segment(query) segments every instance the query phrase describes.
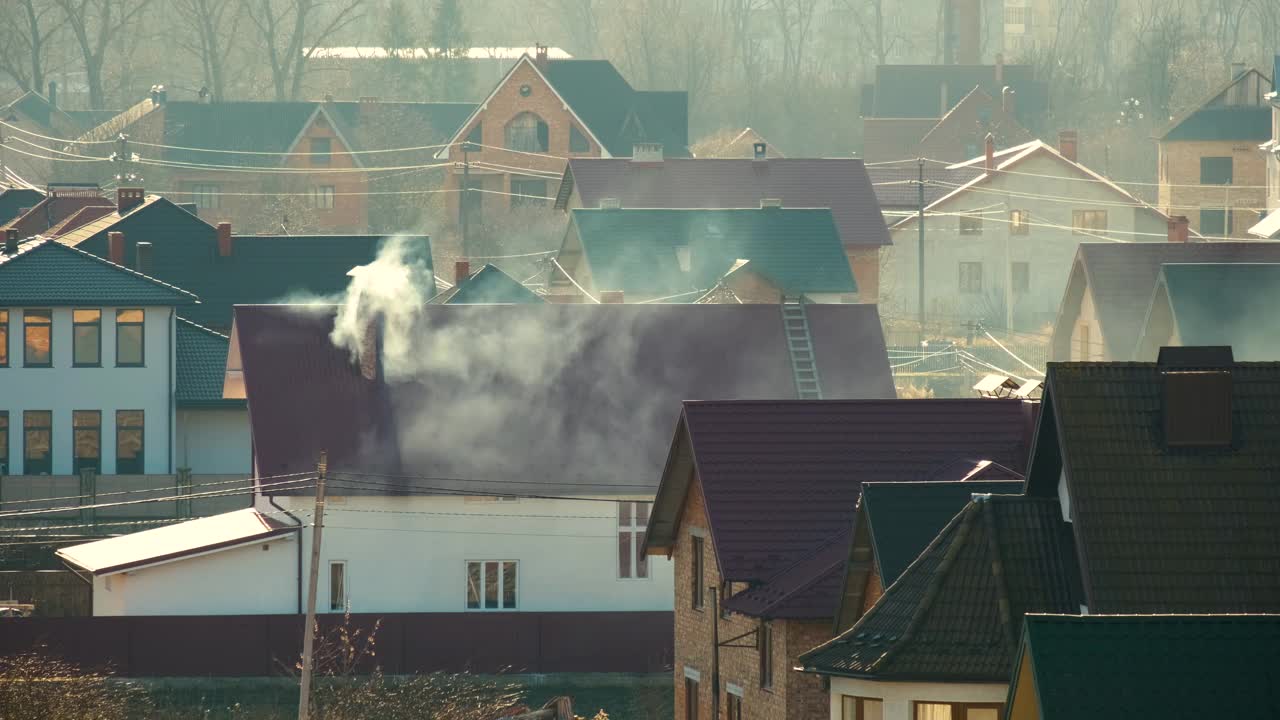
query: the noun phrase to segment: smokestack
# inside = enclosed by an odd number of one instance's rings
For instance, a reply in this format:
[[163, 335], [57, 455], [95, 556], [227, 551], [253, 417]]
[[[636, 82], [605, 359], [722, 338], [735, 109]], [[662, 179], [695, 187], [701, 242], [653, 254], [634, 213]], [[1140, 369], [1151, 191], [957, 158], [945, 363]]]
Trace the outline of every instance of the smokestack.
[[130, 188], [122, 187], [117, 190], [117, 212], [122, 216], [138, 205], [144, 200], [145, 192], [142, 188], [128, 187]]
[[48, 92], [47, 99], [49, 103], [53, 108], [57, 108], [57, 81], [50, 81], [48, 84]]
[[138, 273], [149, 275], [151, 271], [152, 243], [148, 242], [137, 242], [135, 248], [135, 269]]
[[1078, 152], [1078, 133], [1074, 130], [1062, 130], [1059, 134], [1059, 152], [1067, 159], [1073, 162], [1077, 162]]
[[220, 222], [216, 227], [218, 250], [220, 257], [230, 257], [233, 252], [232, 227], [230, 222]]
[[624, 304], [624, 292], [620, 290], [611, 290], [609, 291], [601, 291], [599, 300], [601, 304]]
[[985, 168], [988, 173], [995, 171], [995, 139], [993, 133], [987, 133], [985, 140]]
[[470, 265], [468, 260], [463, 259], [455, 261], [455, 284], [461, 283], [470, 277]]
[[18, 230], [15, 228], [8, 228], [6, 232], [5, 244], [4, 248], [7, 255], [15, 255], [18, 251]]
[[1002, 110], [1007, 115], [1011, 115], [1015, 112], [1016, 104], [1016, 92], [1012, 87], [1004, 86], [1002, 92]]
[[1167, 222], [1168, 230], [1168, 241], [1172, 243], [1184, 243], [1188, 241], [1189, 233], [1189, 219], [1185, 216], [1171, 216]]
[[377, 380], [379, 372], [379, 349], [380, 335], [379, 328], [380, 324], [378, 318], [367, 320], [364, 326], [359, 343], [359, 364], [362, 377], [369, 381]]
[[116, 231], [108, 232], [108, 239], [109, 261], [117, 265], [125, 266], [125, 238], [124, 233]]

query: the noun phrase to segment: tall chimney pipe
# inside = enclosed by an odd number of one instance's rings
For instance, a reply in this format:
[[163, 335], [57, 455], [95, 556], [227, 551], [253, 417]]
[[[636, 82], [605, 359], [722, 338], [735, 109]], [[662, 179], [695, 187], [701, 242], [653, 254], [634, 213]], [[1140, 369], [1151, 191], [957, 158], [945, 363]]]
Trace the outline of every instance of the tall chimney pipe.
[[1189, 231], [1189, 219], [1185, 216], [1171, 216], [1168, 221], [1168, 241], [1172, 243], [1184, 243], [1188, 241]]
[[220, 257], [230, 257], [233, 252], [232, 227], [230, 222], [220, 222], [216, 227], [218, 251]]
[[149, 275], [151, 271], [152, 243], [148, 242], [137, 242], [135, 248], [135, 269], [138, 273]]
[[455, 261], [455, 284], [461, 283], [469, 278], [471, 274], [469, 260], [463, 259]]
[[15, 255], [18, 251], [18, 230], [15, 228], [8, 228], [6, 232], [5, 243], [5, 253], [8, 255]]
[[1073, 162], [1078, 162], [1078, 133], [1074, 130], [1062, 130], [1059, 134], [1059, 152], [1067, 159]]
[[985, 140], [985, 168], [988, 173], [995, 171], [995, 139], [993, 133], [987, 133]]
[[138, 205], [144, 200], [145, 192], [143, 188], [129, 187], [122, 187], [117, 189], [117, 212], [122, 216]]
[[125, 266], [125, 238], [124, 233], [116, 231], [108, 232], [108, 257], [109, 261], [117, 265]]

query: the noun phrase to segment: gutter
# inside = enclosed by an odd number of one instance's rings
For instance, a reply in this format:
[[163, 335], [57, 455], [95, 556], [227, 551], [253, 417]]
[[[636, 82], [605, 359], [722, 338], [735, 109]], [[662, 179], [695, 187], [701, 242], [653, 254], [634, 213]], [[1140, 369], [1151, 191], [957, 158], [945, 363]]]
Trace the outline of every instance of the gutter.
[[175, 337], [176, 332], [175, 309], [170, 307], [168, 327], [169, 354], [168, 359], [168, 386], [170, 390], [168, 418], [168, 474], [173, 474], [174, 470], [173, 456], [176, 439], [174, 428], [174, 416], [176, 412], [176, 388], [174, 382], [174, 366], [176, 362]]
[[303, 576], [302, 545], [302, 529], [303, 525], [299, 518], [298, 518], [275, 502], [274, 495], [267, 495], [266, 497], [269, 504], [294, 521], [298, 529], [298, 541], [296, 544], [297, 566], [297, 614], [303, 615], [303, 593], [302, 580]]

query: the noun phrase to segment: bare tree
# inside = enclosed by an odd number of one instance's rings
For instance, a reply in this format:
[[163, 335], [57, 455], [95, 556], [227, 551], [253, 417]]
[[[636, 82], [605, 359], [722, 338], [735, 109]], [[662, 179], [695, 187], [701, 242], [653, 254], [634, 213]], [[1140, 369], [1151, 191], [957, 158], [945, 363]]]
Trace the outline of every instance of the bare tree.
[[187, 35], [178, 42], [200, 61], [205, 85], [213, 101], [218, 102], [226, 99], [227, 61], [237, 34], [238, 25], [242, 17], [240, 0], [174, 0], [173, 7], [186, 26]]
[[783, 60], [781, 74], [785, 82], [798, 82], [804, 69], [806, 53], [808, 52], [815, 14], [819, 0], [769, 0], [770, 5], [774, 11], [782, 43]]
[[114, 46], [124, 29], [134, 24], [148, 7], [150, 0], [53, 0], [64, 12], [66, 22], [74, 38], [83, 59], [90, 99], [90, 107], [102, 110], [105, 106], [103, 72], [108, 51]]
[[256, 30], [261, 46], [266, 54], [271, 72], [276, 101], [297, 99], [301, 92], [306, 62], [316, 50], [338, 32], [361, 18], [363, 11], [364, 0], [242, 0], [248, 18]]
[[14, 0], [16, 12], [8, 21], [0, 24], [0, 71], [10, 76], [24, 90], [44, 91], [50, 49], [54, 36], [65, 24], [65, 18], [50, 0]]

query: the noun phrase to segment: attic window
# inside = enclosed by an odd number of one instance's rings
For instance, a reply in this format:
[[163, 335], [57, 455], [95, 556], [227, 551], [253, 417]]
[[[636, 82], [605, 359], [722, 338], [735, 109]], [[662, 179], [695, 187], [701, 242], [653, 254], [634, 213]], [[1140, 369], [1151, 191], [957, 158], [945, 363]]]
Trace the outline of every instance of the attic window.
[[1196, 447], [1200, 448], [1229, 447], [1232, 441], [1232, 384], [1230, 370], [1179, 370], [1164, 373], [1164, 420], [1165, 440], [1168, 447]]

